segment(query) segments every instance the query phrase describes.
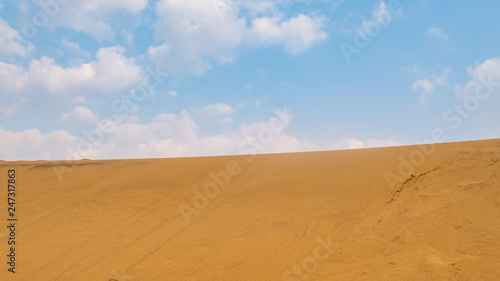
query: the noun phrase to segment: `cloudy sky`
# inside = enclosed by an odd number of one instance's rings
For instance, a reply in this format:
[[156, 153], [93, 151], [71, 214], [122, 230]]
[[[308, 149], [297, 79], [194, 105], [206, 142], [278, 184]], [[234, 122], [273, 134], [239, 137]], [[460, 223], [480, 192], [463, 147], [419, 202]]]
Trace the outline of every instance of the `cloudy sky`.
[[17, 1], [0, 0], [0, 160], [60, 159], [99, 159], [215, 155], [341, 149], [494, 138], [500, 137], [500, 26], [498, 22], [499, 1], [380, 0], [372, 1], [324, 0], [320, 1], [256, 0], [61, 0]]

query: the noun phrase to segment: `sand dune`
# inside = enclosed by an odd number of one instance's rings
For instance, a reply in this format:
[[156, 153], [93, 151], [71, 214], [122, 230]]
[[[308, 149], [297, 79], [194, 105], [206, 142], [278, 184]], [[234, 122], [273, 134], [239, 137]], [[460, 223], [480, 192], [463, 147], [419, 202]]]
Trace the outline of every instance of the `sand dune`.
[[15, 168], [17, 176], [16, 198], [18, 222], [16, 232], [16, 274], [7, 272], [8, 231], [4, 225], [0, 231], [1, 264], [0, 280], [284, 280], [500, 280], [500, 140], [441, 144], [424, 147], [413, 146], [357, 150], [247, 156], [101, 161], [49, 162], [1, 162], [0, 220], [7, 225], [7, 170]]

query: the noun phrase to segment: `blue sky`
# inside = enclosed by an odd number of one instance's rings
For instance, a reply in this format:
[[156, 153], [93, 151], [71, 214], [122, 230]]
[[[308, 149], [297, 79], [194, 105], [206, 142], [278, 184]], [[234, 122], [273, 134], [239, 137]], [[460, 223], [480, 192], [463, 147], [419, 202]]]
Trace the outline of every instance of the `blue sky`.
[[[500, 1], [448, 1], [418, 0], [356, 1], [328, 0], [319, 1], [223, 0], [146, 0], [72, 1], [64, 0], [12, 1], [0, 0], [0, 158], [6, 160], [59, 159], [99, 159], [215, 155], [342, 149], [413, 144], [420, 142], [462, 141], [500, 137], [500, 114], [497, 108], [500, 101], [500, 26], [497, 22]], [[444, 132], [444, 137], [432, 138], [436, 130]]]

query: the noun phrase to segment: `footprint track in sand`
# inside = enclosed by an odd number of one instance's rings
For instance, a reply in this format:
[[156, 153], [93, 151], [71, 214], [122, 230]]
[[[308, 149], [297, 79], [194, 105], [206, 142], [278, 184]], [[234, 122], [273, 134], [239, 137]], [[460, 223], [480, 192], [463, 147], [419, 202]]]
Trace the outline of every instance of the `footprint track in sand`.
[[420, 174], [417, 177], [413, 174], [408, 178], [401, 184], [400, 185], [395, 187], [391, 193], [388, 200], [387, 204], [389, 204], [396, 201], [400, 194], [406, 186], [410, 185], [411, 183], [415, 183], [420, 180], [425, 176], [442, 168], [439, 165], [438, 167]]

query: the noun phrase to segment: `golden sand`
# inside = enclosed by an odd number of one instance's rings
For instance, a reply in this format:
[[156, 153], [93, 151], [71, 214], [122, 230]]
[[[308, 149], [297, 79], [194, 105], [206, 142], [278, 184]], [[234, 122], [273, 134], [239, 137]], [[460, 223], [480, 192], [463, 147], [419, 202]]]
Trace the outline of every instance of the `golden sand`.
[[[218, 157], [63, 162], [0, 162], [0, 236], [1, 262], [0, 280], [79, 280], [253, 280], [500, 280], [500, 139], [472, 142], [450, 143], [424, 147], [412, 146], [342, 151]], [[7, 182], [9, 169], [16, 169], [16, 274], [8, 273]]]

